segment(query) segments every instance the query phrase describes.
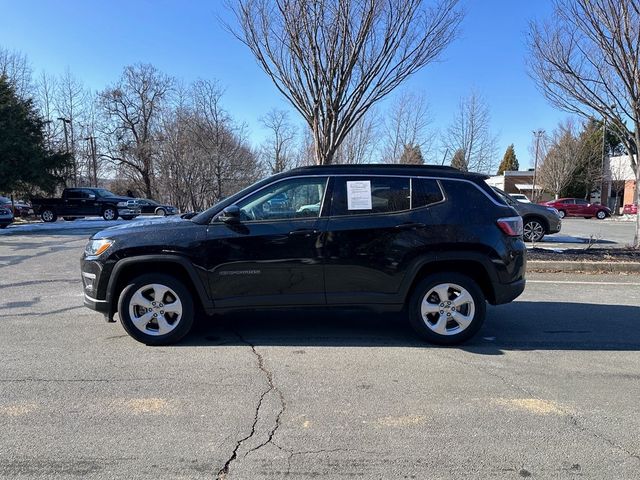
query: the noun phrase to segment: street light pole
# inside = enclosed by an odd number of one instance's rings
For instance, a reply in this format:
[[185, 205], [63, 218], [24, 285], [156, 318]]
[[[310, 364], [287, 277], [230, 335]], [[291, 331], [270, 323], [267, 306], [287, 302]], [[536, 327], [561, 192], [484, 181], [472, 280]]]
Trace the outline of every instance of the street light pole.
[[97, 164], [95, 138], [93, 135], [88, 137], [83, 140], [89, 141], [92, 160], [93, 174], [93, 182], [95, 187], [98, 187]]
[[[56, 119], [63, 122], [64, 133], [65, 139], [65, 143], [66, 153], [68, 154], [70, 153], [69, 146], [68, 133], [67, 124], [71, 124], [71, 120], [67, 119], [63, 117], [59, 117]], [[75, 160], [75, 158], [72, 158], [73, 164], [73, 169], [74, 187], [77, 187], [77, 170]]]
[[540, 139], [545, 132], [542, 128], [533, 132], [536, 138], [536, 144], [534, 166], [534, 172], [532, 188], [532, 192], [533, 202], [536, 203], [537, 199], [536, 183], [537, 177], [538, 160], [539, 152], [539, 145]]

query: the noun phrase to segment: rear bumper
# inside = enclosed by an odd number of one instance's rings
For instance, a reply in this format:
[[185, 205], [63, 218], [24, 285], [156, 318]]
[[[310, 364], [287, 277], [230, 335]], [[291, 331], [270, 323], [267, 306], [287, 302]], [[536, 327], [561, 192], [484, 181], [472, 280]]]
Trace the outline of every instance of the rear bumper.
[[495, 302], [494, 304], [496, 305], [509, 303], [521, 295], [525, 288], [526, 281], [523, 277], [523, 279], [510, 283], [506, 284], [494, 284], [493, 286]]

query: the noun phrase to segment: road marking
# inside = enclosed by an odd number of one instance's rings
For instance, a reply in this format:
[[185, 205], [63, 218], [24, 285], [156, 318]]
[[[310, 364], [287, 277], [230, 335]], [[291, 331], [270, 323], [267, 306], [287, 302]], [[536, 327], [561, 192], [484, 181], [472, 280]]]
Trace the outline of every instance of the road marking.
[[527, 280], [527, 283], [552, 284], [568, 284], [591, 285], [619, 286], [621, 285], [630, 286], [640, 286], [640, 283], [626, 282], [609, 282], [571, 281], [542, 280]]
[[414, 425], [424, 423], [425, 419], [425, 416], [419, 415], [410, 415], [406, 416], [391, 416], [379, 418], [375, 421], [378, 425], [388, 427], [402, 427]]
[[0, 405], [0, 415], [12, 416], [13, 417], [22, 416], [30, 413], [37, 408], [36, 404], [29, 403], [26, 404]]

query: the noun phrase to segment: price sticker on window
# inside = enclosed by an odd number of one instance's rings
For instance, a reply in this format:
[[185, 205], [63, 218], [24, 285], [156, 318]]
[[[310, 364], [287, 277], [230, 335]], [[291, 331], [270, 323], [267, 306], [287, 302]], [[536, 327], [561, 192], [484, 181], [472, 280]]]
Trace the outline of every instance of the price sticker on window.
[[371, 182], [367, 180], [367, 181], [346, 181], [347, 193], [347, 206], [348, 210], [372, 210], [372, 205]]

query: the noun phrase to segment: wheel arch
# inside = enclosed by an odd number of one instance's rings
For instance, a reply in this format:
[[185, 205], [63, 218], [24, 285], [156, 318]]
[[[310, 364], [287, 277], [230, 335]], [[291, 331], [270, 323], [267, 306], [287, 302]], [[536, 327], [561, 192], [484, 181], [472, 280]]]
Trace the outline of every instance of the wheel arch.
[[213, 312], [213, 304], [208, 297], [205, 287], [194, 268], [187, 259], [177, 256], [155, 255], [127, 258], [117, 262], [112, 271], [107, 287], [107, 300], [112, 313], [116, 313], [119, 296], [129, 280], [143, 274], [157, 272], [171, 275], [182, 281], [193, 295], [194, 303], [208, 313]]
[[476, 282], [489, 303], [495, 303], [496, 297], [493, 285], [493, 280], [486, 266], [478, 259], [472, 259], [452, 258], [450, 259], [440, 259], [424, 262], [421, 264], [412, 278], [412, 282], [404, 295], [404, 304], [408, 301], [419, 282], [426, 277], [433, 274], [447, 272], [451, 272], [461, 274], [467, 276]]

